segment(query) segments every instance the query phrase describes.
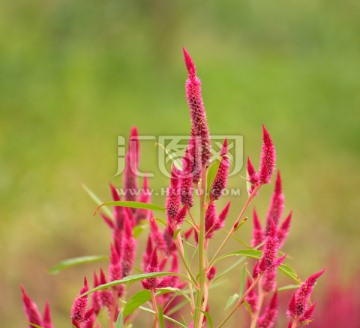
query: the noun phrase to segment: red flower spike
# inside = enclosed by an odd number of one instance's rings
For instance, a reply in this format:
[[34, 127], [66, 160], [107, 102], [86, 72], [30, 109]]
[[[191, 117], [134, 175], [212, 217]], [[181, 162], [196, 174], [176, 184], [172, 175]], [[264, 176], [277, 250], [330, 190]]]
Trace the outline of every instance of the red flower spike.
[[276, 260], [276, 261], [272, 269], [268, 270], [265, 271], [262, 280], [261, 279], [262, 289], [266, 292], [271, 292], [275, 290], [276, 288], [276, 281], [277, 269], [282, 263], [286, 257], [286, 255], [283, 255], [283, 256]]
[[210, 192], [210, 197], [211, 201], [213, 201], [219, 199], [222, 194], [222, 193], [226, 186], [227, 182], [228, 173], [230, 165], [228, 155], [227, 139], [225, 138], [223, 146], [220, 153], [221, 157], [221, 161], [215, 178]]
[[271, 300], [269, 305], [265, 310], [264, 314], [258, 319], [258, 327], [261, 328], [270, 328], [274, 327], [278, 311], [277, 306], [278, 308], [278, 301], [277, 292], [275, 292]]
[[142, 267], [143, 271], [145, 271], [151, 255], [153, 250], [152, 239], [150, 233], [147, 240], [146, 249], [143, 255], [142, 263]]
[[[137, 199], [138, 186], [137, 179], [138, 173], [139, 151], [139, 144], [138, 135], [136, 127], [133, 127], [131, 130], [130, 138], [127, 152], [125, 158], [125, 165], [123, 178], [123, 182], [125, 193], [125, 201], [136, 201]], [[132, 212], [135, 212], [135, 209], [132, 209]]]
[[[161, 286], [166, 287], [174, 287], [174, 288], [178, 287], [179, 277], [177, 276], [169, 276], [162, 279], [161, 284]], [[171, 266], [169, 271], [172, 272], [179, 272], [179, 267], [178, 258], [176, 253], [174, 253], [172, 257], [172, 259]]]
[[200, 137], [201, 143], [201, 157], [202, 167], [208, 167], [210, 159], [211, 153], [211, 148], [210, 137], [205, 110], [201, 93], [201, 82], [196, 76], [196, 72], [194, 64], [188, 52], [184, 48], [184, 54], [185, 62], [189, 77], [186, 82], [186, 95], [190, 112], [192, 127], [191, 135], [194, 137]]
[[124, 232], [125, 232], [122, 244], [122, 252], [123, 256], [122, 261], [122, 276], [125, 277], [129, 275], [133, 267], [135, 259], [136, 253], [136, 241], [133, 237], [132, 228], [131, 224], [127, 218], [124, 222]]
[[216, 267], [214, 266], [212, 266], [208, 272], [207, 275], [207, 279], [210, 281], [215, 277], [216, 273]]
[[193, 205], [193, 185], [192, 170], [193, 172], [192, 164], [192, 160], [189, 149], [188, 147], [185, 151], [185, 154], [182, 160], [182, 164], [183, 166], [181, 174], [180, 187], [181, 203], [187, 207], [187, 208], [191, 208]]
[[174, 164], [172, 167], [171, 175], [170, 186], [167, 190], [166, 205], [166, 209], [168, 220], [170, 223], [175, 224], [174, 220], [179, 210], [181, 201], [180, 196], [180, 192], [179, 179], [180, 173], [176, 168]]
[[53, 328], [51, 317], [51, 313], [50, 308], [48, 301], [46, 301], [45, 306], [43, 317], [43, 328]]
[[[246, 301], [249, 305], [251, 309], [252, 313], [254, 313], [257, 311], [258, 307], [258, 296], [254, 288], [248, 294], [246, 297]], [[247, 281], [247, 290], [252, 284], [252, 280], [248, 278]]]
[[277, 232], [277, 236], [279, 241], [279, 249], [283, 246], [287, 238], [289, 232], [292, 216], [292, 212], [290, 212], [290, 213], [286, 219], [283, 222], [279, 228]]
[[184, 236], [187, 241], [190, 237], [193, 231], [193, 228], [192, 227], [190, 228], [186, 231], [185, 230]]
[[223, 228], [224, 227], [226, 218], [228, 214], [231, 202], [229, 201], [219, 215], [216, 221], [214, 226], [214, 230], [217, 231]]
[[316, 303], [315, 303], [310, 307], [305, 311], [305, 312], [300, 318], [299, 320], [303, 325], [308, 323], [308, 322], [312, 321], [313, 317], [313, 315], [316, 305]]
[[[101, 293], [100, 291], [96, 291], [91, 294], [91, 303], [92, 307], [94, 310], [95, 315], [97, 315], [100, 311], [102, 307], [101, 298]], [[97, 272], [94, 272], [93, 277], [93, 287], [95, 288], [99, 286], [100, 284], [99, 279], [96, 273]]]
[[[139, 202], [146, 203], [150, 203], [151, 201], [151, 193], [149, 189], [148, 177], [144, 176], [142, 189], [140, 194], [139, 197]], [[150, 210], [146, 209], [140, 209], [140, 208], [136, 210], [135, 215], [135, 224], [140, 224], [138, 223], [142, 220], [148, 219], [151, 212]]]
[[278, 251], [278, 239], [276, 235], [276, 227], [273, 221], [271, 219], [270, 221], [270, 227], [268, 235], [265, 240], [265, 244], [264, 244], [262, 256], [259, 261], [259, 267], [260, 271], [264, 272], [266, 270], [274, 270], [274, 265], [276, 260], [276, 256]]
[[115, 226], [113, 222], [109, 217], [102, 213], [100, 213], [100, 217], [101, 216], [103, 220], [109, 228], [113, 230], [114, 228], [115, 230]]
[[269, 134], [264, 125], [263, 126], [263, 143], [260, 161], [259, 178], [259, 179], [262, 184], [266, 184], [270, 183], [271, 178], [275, 168], [276, 158], [276, 154], [274, 146], [271, 138]]
[[187, 212], [187, 207], [185, 206], [183, 206], [176, 216], [175, 218], [175, 222], [180, 225], [181, 224], [185, 221], [186, 216]]
[[201, 176], [201, 167], [202, 163], [201, 162], [201, 140], [200, 138], [195, 136], [191, 136], [189, 142], [189, 153], [192, 160], [192, 177], [193, 183], [197, 184], [200, 180]]
[[166, 255], [169, 256], [173, 254], [176, 252], [176, 245], [173, 238], [174, 234], [174, 232], [172, 228], [168, 225], [165, 229], [163, 235], [165, 242], [167, 246]]
[[[317, 281], [320, 276], [324, 273], [325, 269], [324, 269], [319, 272], [312, 275], [306, 281], [302, 283], [300, 287], [296, 292], [294, 296], [289, 305], [288, 310], [288, 314], [294, 319], [295, 317], [299, 318], [305, 314], [309, 307], [309, 303], [311, 294], [313, 290], [313, 288]], [[294, 304], [295, 301], [295, 306]]]
[[272, 196], [266, 220], [266, 227], [265, 231], [267, 232], [269, 229], [270, 221], [270, 217], [274, 222], [277, 227], [278, 225], [281, 217], [283, 213], [284, 207], [284, 195], [282, 191], [282, 184], [281, 179], [280, 172], [279, 170], [276, 179], [275, 187]]
[[253, 214], [253, 235], [251, 245], [252, 247], [256, 247], [264, 241], [265, 237], [262, 227], [255, 208], [254, 207]]
[[[110, 281], [112, 281], [119, 280], [123, 278], [122, 272], [121, 259], [116, 249], [112, 244], [111, 246], [110, 264], [109, 269], [109, 277]], [[119, 298], [123, 295], [124, 290], [124, 286], [122, 285], [117, 285], [113, 287], [113, 290], [117, 291]]]
[[[28, 322], [36, 325], [41, 326], [43, 325], [43, 321], [40, 313], [36, 304], [30, 298], [26, 293], [26, 292], [23, 286], [21, 286], [22, 298], [24, 309]], [[29, 328], [30, 328], [34, 327], [31, 325], [29, 325]]]
[[[114, 217], [115, 225], [117, 228], [117, 229], [122, 230], [123, 228], [123, 223], [124, 219], [125, 211], [123, 207], [115, 206], [113, 208], [113, 213]], [[121, 198], [118, 192], [118, 191], [114, 185], [110, 184], [110, 187], [112, 195], [113, 201], [121, 201]], [[104, 217], [103, 218], [108, 225], [110, 224], [107, 219], [106, 221]]]
[[247, 163], [247, 167], [248, 181], [253, 185], [257, 183], [258, 183], [259, 179], [257, 172], [256, 172], [252, 163], [250, 159], [250, 156], [248, 156]]
[[216, 208], [214, 202], [210, 203], [207, 209], [205, 217], [205, 228], [206, 234], [205, 238], [209, 239], [213, 237], [214, 233], [214, 227], [216, 220], [217, 222], [216, 212]]
[[[155, 248], [152, 253], [150, 260], [146, 268], [145, 273], [160, 272], [159, 267], [159, 262], [157, 254], [156, 248]], [[155, 277], [153, 278], [148, 278], [144, 280], [141, 281], [144, 288], [146, 289], [153, 290], [157, 288], [159, 284], [159, 278]]]
[[80, 328], [80, 324], [85, 321], [84, 320], [84, 316], [85, 316], [88, 299], [88, 296], [79, 296], [81, 295], [89, 290], [87, 280], [85, 276], [84, 281], [84, 286], [80, 291], [80, 292], [76, 298], [73, 303], [73, 308], [72, 306], [71, 314], [72, 322], [75, 327]]
[[167, 246], [162, 233], [161, 233], [154, 217], [151, 217], [150, 220], [150, 234], [155, 247], [162, 252], [166, 252], [167, 250]]
[[[112, 302], [112, 295], [111, 291], [107, 290], [102, 290], [101, 293], [102, 304], [107, 307], [111, 306]], [[107, 283], [107, 280], [104, 272], [101, 267], [100, 272], [100, 284], [102, 285]]]

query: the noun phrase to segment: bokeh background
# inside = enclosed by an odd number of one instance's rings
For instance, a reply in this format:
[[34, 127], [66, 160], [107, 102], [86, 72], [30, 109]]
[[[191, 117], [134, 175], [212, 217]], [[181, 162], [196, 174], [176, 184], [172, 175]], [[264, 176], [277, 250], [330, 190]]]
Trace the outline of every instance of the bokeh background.
[[[56, 276], [46, 273], [50, 267], [64, 258], [108, 253], [110, 233], [98, 217], [92, 217], [94, 204], [80, 186], [84, 182], [104, 200], [109, 200], [108, 182], [120, 185], [121, 177], [114, 177], [117, 167], [117, 135], [126, 136], [134, 124], [143, 135], [187, 134], [190, 128], [187, 105], [184, 94], [185, 73], [181, 47], [186, 46], [197, 64], [198, 73], [203, 82], [203, 93], [212, 134], [239, 134], [244, 136], [244, 153], [256, 161], [261, 145], [261, 123], [265, 124], [273, 137], [278, 153], [278, 166], [282, 171], [287, 211], [294, 210], [292, 231], [285, 249], [300, 276], [304, 277], [335, 262], [340, 272], [340, 281], [346, 285], [359, 270], [360, 156], [360, 3], [354, 0], [198, 1], [123, 0], [89, 1], [1, 0], [0, 7], [0, 230], [1, 249], [0, 309], [1, 325], [5, 327], [25, 327], [19, 287], [22, 282], [41, 308], [46, 298], [51, 302], [57, 327], [69, 327], [69, 311], [84, 274], [90, 275], [100, 264], [87, 265], [67, 270]], [[166, 187], [168, 181], [157, 171], [156, 148], [151, 142], [142, 146], [141, 169], [158, 172], [150, 182], [154, 188]], [[213, 306], [221, 309], [239, 283], [239, 272], [234, 272], [214, 294]], [[241, 197], [233, 199], [232, 216], [237, 214], [246, 197], [244, 180], [239, 175], [230, 180], [231, 185], [242, 189]], [[254, 203], [264, 220], [272, 187], [266, 186]], [[249, 241], [251, 228], [249, 223], [240, 233], [241, 238]], [[328, 286], [325, 277], [318, 288], [319, 299]], [[153, 203], [163, 204], [163, 197], [154, 197]], [[240, 246], [234, 242], [228, 249]], [[217, 320], [222, 310], [214, 315]]]

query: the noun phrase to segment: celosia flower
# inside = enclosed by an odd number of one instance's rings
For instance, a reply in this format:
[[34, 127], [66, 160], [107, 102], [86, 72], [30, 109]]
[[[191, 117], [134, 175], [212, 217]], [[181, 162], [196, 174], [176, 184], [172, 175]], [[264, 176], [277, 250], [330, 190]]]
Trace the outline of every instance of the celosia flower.
[[252, 239], [251, 244], [252, 247], [256, 247], [261, 244], [264, 240], [265, 236], [262, 228], [261, 223], [259, 219], [255, 208], [254, 207], [253, 214], [253, 235]]
[[[102, 307], [101, 293], [100, 291], [96, 291], [91, 294], [91, 305], [94, 310], [95, 315], [98, 315]], [[93, 277], [93, 287], [95, 288], [99, 286], [100, 284], [99, 279], [96, 273], [97, 272], [94, 272]]]
[[200, 137], [201, 143], [201, 153], [202, 167], [208, 167], [210, 159], [211, 153], [211, 148], [209, 130], [207, 122], [206, 114], [201, 93], [201, 82], [196, 75], [195, 66], [192, 59], [184, 47], [184, 57], [186, 66], [188, 73], [188, 78], [186, 82], [186, 95], [190, 111], [191, 120], [192, 124], [192, 128], [191, 135], [195, 137]]
[[89, 290], [88, 285], [86, 278], [84, 278], [84, 285], [80, 292], [74, 301], [71, 313], [72, 324], [77, 328], [81, 328], [80, 324], [84, 322], [88, 319], [85, 316], [88, 299], [88, 295], [82, 296], [81, 295], [85, 293]]
[[151, 255], [153, 250], [152, 239], [150, 233], [148, 236], [145, 252], [143, 253], [142, 262], [142, 267], [143, 271], [145, 271], [149, 261]]
[[315, 302], [312, 306], [307, 309], [303, 315], [299, 318], [299, 322], [304, 325], [305, 324], [310, 323], [312, 321], [313, 315], [316, 305], [316, 303]]
[[207, 209], [205, 217], [205, 229], [206, 233], [205, 238], [210, 239], [214, 234], [214, 227], [216, 220], [217, 222], [216, 212], [216, 208], [214, 202], [210, 203]]
[[26, 293], [24, 288], [25, 287], [21, 286], [22, 295], [22, 299], [25, 313], [28, 321], [30, 323], [29, 328], [30, 328], [34, 327], [30, 324], [34, 324], [40, 326], [44, 325], [43, 324], [43, 321], [40, 313], [36, 304], [29, 297]]
[[[150, 203], [151, 201], [151, 193], [149, 189], [148, 178], [146, 175], [143, 180], [143, 186], [140, 193], [138, 201], [144, 203]], [[137, 208], [135, 214], [135, 220], [137, 225], [141, 220], [143, 220], [148, 219], [151, 211], [147, 209], [145, 209]]]
[[[131, 131], [129, 143], [128, 150], [125, 157], [125, 165], [123, 177], [123, 182], [125, 193], [125, 201], [136, 201], [138, 197], [136, 197], [138, 189], [137, 178], [138, 174], [139, 152], [139, 146], [138, 133], [136, 127], [132, 127]], [[135, 208], [131, 210], [135, 213]]]
[[301, 318], [306, 312], [309, 308], [309, 303], [311, 294], [316, 283], [319, 277], [324, 273], [325, 269], [324, 269], [319, 272], [312, 275], [304, 282], [302, 283], [300, 287], [296, 292], [290, 302], [288, 308], [288, 316], [293, 319], [297, 318]]
[[269, 134], [264, 125], [263, 126], [263, 143], [260, 161], [259, 177], [260, 183], [265, 184], [271, 183], [270, 182], [271, 178], [275, 168], [276, 158], [276, 154], [274, 146], [271, 138]]
[[185, 221], [186, 216], [187, 212], [187, 208], [188, 207], [184, 206], [178, 211], [178, 214], [176, 216], [174, 221], [178, 224], [180, 225], [181, 224]]
[[[110, 281], [112, 281], [119, 280], [123, 278], [121, 260], [121, 256], [113, 245], [111, 245], [110, 265], [109, 268], [109, 277]], [[124, 287], [121, 285], [117, 285], [112, 288], [116, 291], [117, 291], [118, 297], [122, 296], [124, 291]]]
[[274, 265], [276, 261], [276, 258], [278, 250], [278, 239], [276, 235], [276, 227], [273, 221], [271, 219], [270, 222], [270, 227], [268, 235], [265, 240], [265, 242], [262, 255], [259, 261], [259, 267], [260, 271], [264, 272], [266, 270], [274, 270]]
[[247, 169], [248, 181], [252, 184], [254, 185], [255, 184], [259, 181], [259, 178], [257, 172], [256, 172], [252, 163], [250, 159], [250, 156], [248, 156], [247, 163]]
[[167, 191], [166, 206], [166, 210], [169, 222], [174, 222], [175, 218], [178, 213], [180, 207], [181, 199], [180, 201], [179, 183], [179, 179], [180, 173], [175, 166], [174, 164], [172, 167], [170, 185]]
[[[148, 264], [146, 268], [145, 273], [147, 273], [160, 272], [159, 267], [159, 263], [156, 248], [153, 251]], [[159, 285], [159, 279], [158, 277], [154, 277], [152, 278], [148, 278], [144, 280], [141, 281], [144, 288], [147, 289], [152, 290], [156, 289]]]
[[[246, 297], [246, 301], [249, 305], [252, 312], [253, 313], [255, 313], [257, 311], [258, 307], [258, 296], [255, 290], [255, 288], [253, 288], [248, 294]], [[247, 289], [249, 289], [252, 284], [252, 280], [248, 278], [247, 281]]]
[[225, 221], [228, 214], [230, 205], [230, 201], [229, 201], [219, 215], [214, 225], [214, 231], [217, 231], [224, 227]]
[[161, 233], [157, 224], [153, 216], [150, 219], [150, 234], [155, 247], [162, 252], [164, 252], [165, 253], [167, 249], [167, 246], [162, 233]]
[[230, 166], [229, 162], [228, 153], [227, 139], [225, 138], [220, 154], [221, 158], [221, 161], [218, 170], [211, 188], [210, 195], [210, 200], [213, 201], [219, 199], [223, 191], [226, 186], [229, 168]]
[[265, 310], [264, 314], [258, 319], [258, 327], [261, 328], [270, 328], [274, 327], [278, 311], [277, 306], [278, 308], [278, 303], [277, 292], [275, 292], [272, 297], [270, 303]]
[[277, 234], [279, 242], [279, 249], [282, 247], [285, 242], [287, 238], [290, 227], [292, 216], [292, 212], [290, 212], [290, 213], [280, 226], [277, 231]]
[[176, 252], [176, 245], [173, 238], [174, 234], [174, 232], [170, 225], [168, 225], [165, 229], [163, 235], [164, 239], [166, 243], [167, 247], [166, 255], [170, 256], [172, 254], [175, 252]]
[[125, 219], [124, 224], [124, 233], [122, 245], [122, 258], [122, 276], [125, 277], [129, 275], [133, 267], [136, 254], [136, 241], [133, 237], [132, 227], [131, 224], [128, 219]]
[[185, 150], [185, 154], [182, 160], [182, 168], [180, 184], [181, 203], [187, 207], [187, 208], [191, 208], [193, 205], [193, 183], [192, 170], [193, 172], [192, 164], [192, 160], [189, 149], [188, 148]]
[[45, 307], [43, 317], [43, 328], [53, 328], [51, 317], [51, 313], [49, 304], [46, 300]]
[[276, 282], [277, 268], [281, 265], [284, 260], [286, 256], [287, 255], [283, 255], [283, 256], [276, 260], [275, 263], [272, 268], [265, 270], [264, 274], [261, 281], [262, 289], [266, 292], [270, 292], [275, 290], [276, 288]]
[[211, 267], [207, 273], [207, 278], [210, 282], [213, 278], [214, 280], [214, 278], [216, 274], [216, 268], [215, 266], [211, 266]]
[[[107, 289], [103, 290], [101, 290], [101, 295], [102, 305], [106, 306], [109, 308], [112, 304], [113, 299], [113, 295], [111, 291]], [[100, 285], [103, 285], [107, 283], [106, 277], [104, 272], [101, 268], [100, 271]]]
[[191, 136], [189, 142], [189, 153], [192, 160], [192, 177], [193, 183], [197, 184], [200, 180], [201, 174], [201, 169], [202, 165], [201, 158], [201, 137]]
[[280, 172], [279, 170], [276, 179], [275, 187], [273, 192], [266, 220], [266, 227], [265, 231], [267, 235], [267, 233], [270, 227], [270, 220], [271, 218], [277, 227], [278, 225], [284, 209], [284, 196], [282, 190], [282, 184], [281, 179]]

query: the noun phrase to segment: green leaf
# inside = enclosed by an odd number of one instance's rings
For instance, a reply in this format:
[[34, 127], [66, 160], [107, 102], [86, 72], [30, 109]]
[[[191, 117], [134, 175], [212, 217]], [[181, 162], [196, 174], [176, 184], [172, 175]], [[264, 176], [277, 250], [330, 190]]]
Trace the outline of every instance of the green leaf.
[[235, 294], [231, 296], [230, 296], [227, 302], [224, 310], [226, 310], [230, 307], [231, 307], [232, 304], [240, 298], [240, 295], [239, 294]]
[[202, 313], [203, 313], [207, 320], [209, 324], [210, 328], [213, 328], [213, 323], [212, 318], [209, 313], [200, 309], [199, 311]]
[[63, 270], [76, 265], [89, 263], [101, 261], [106, 260], [108, 260], [109, 256], [100, 255], [98, 256], [86, 256], [68, 259], [61, 262], [50, 268], [48, 272], [51, 274], [56, 274]]
[[159, 319], [158, 317], [160, 328], [165, 328], [164, 317], [163, 311], [161, 306], [159, 304], [158, 307]]
[[221, 278], [221, 277], [229, 272], [235, 268], [240, 264], [247, 258], [245, 257], [243, 257], [241, 258], [225, 270], [222, 272], [216, 275], [213, 281], [215, 282], [216, 281]]
[[241, 256], [258, 259], [261, 257], [262, 251], [260, 250], [249, 249], [247, 250], [241, 250], [233, 252], [227, 253], [215, 259], [214, 264], [219, 261], [228, 257], [237, 256]]
[[133, 228], [133, 237], [136, 239], [141, 235], [143, 231], [147, 229], [147, 225], [143, 224], [139, 225], [138, 225]]
[[131, 314], [140, 306], [151, 299], [151, 292], [148, 290], [141, 290], [134, 295], [128, 300], [123, 312], [124, 317], [126, 317]]
[[122, 311], [121, 311], [118, 316], [116, 323], [115, 328], [123, 328], [124, 326], [124, 316]]
[[246, 308], [251, 315], [253, 314], [252, 310], [248, 302], [244, 301], [243, 303]]
[[29, 323], [31, 322], [27, 323], [32, 327], [37, 328], [44, 328], [41, 326], [37, 325], [33, 323]]
[[296, 272], [287, 264], [282, 264], [279, 266], [279, 270], [283, 273], [289, 277], [297, 283], [301, 284], [301, 281]]
[[213, 182], [214, 182], [216, 175], [220, 165], [221, 160], [218, 157], [215, 161], [210, 164], [207, 175], [207, 191], [206, 195], [210, 198], [210, 194]]
[[137, 208], [152, 210], [163, 211], [165, 211], [165, 208], [161, 206], [153, 204], [140, 202], [132, 201], [110, 201], [112, 202], [107, 202], [103, 203], [96, 208], [94, 214], [95, 216], [99, 210], [104, 206], [116, 206], [120, 207]]
[[[90, 197], [94, 200], [97, 205], [100, 205], [104, 203], [97, 195], [84, 184], [82, 184], [83, 189], [87, 192]], [[113, 217], [113, 215], [111, 211], [108, 207], [104, 206], [101, 208], [105, 213], [105, 214], [111, 218]]]
[[181, 231], [181, 229], [177, 229], [174, 233], [173, 238], [173, 240], [176, 240], [178, 235]]
[[172, 292], [181, 295], [187, 299], [189, 303], [191, 303], [191, 299], [190, 298], [187, 294], [187, 293], [180, 289], [171, 287], [167, 287], [165, 288], [159, 288], [158, 291], [157, 296], [159, 293], [159, 295], [167, 293], [171, 293]]
[[241, 295], [242, 297], [244, 290], [245, 286], [246, 270], [246, 264], [245, 264], [242, 270], [240, 281], [240, 291], [239, 295]]
[[278, 291], [282, 291], [294, 289], [298, 289], [300, 286], [300, 284], [294, 284], [290, 285], [284, 286], [278, 289]]
[[152, 273], [146, 273], [128, 276], [120, 280], [116, 280], [105, 284], [103, 284], [91, 289], [85, 293], [84, 293], [80, 296], [84, 296], [92, 293], [98, 290], [106, 289], [117, 285], [131, 283], [149, 278], [159, 277], [164, 276], [178, 276], [190, 282], [192, 281], [186, 276], [180, 273], [168, 272], [154, 272]]

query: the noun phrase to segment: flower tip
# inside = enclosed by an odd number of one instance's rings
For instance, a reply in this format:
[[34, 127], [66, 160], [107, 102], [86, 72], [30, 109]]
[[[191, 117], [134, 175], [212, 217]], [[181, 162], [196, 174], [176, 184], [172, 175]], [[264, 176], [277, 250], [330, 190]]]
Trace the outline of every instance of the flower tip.
[[194, 63], [190, 55], [185, 47], [183, 47], [183, 51], [185, 63], [190, 79], [191, 78], [195, 77], [196, 72]]
[[280, 170], [278, 170], [275, 184], [275, 193], [277, 194], [281, 194], [282, 192], [282, 181], [280, 173]]

